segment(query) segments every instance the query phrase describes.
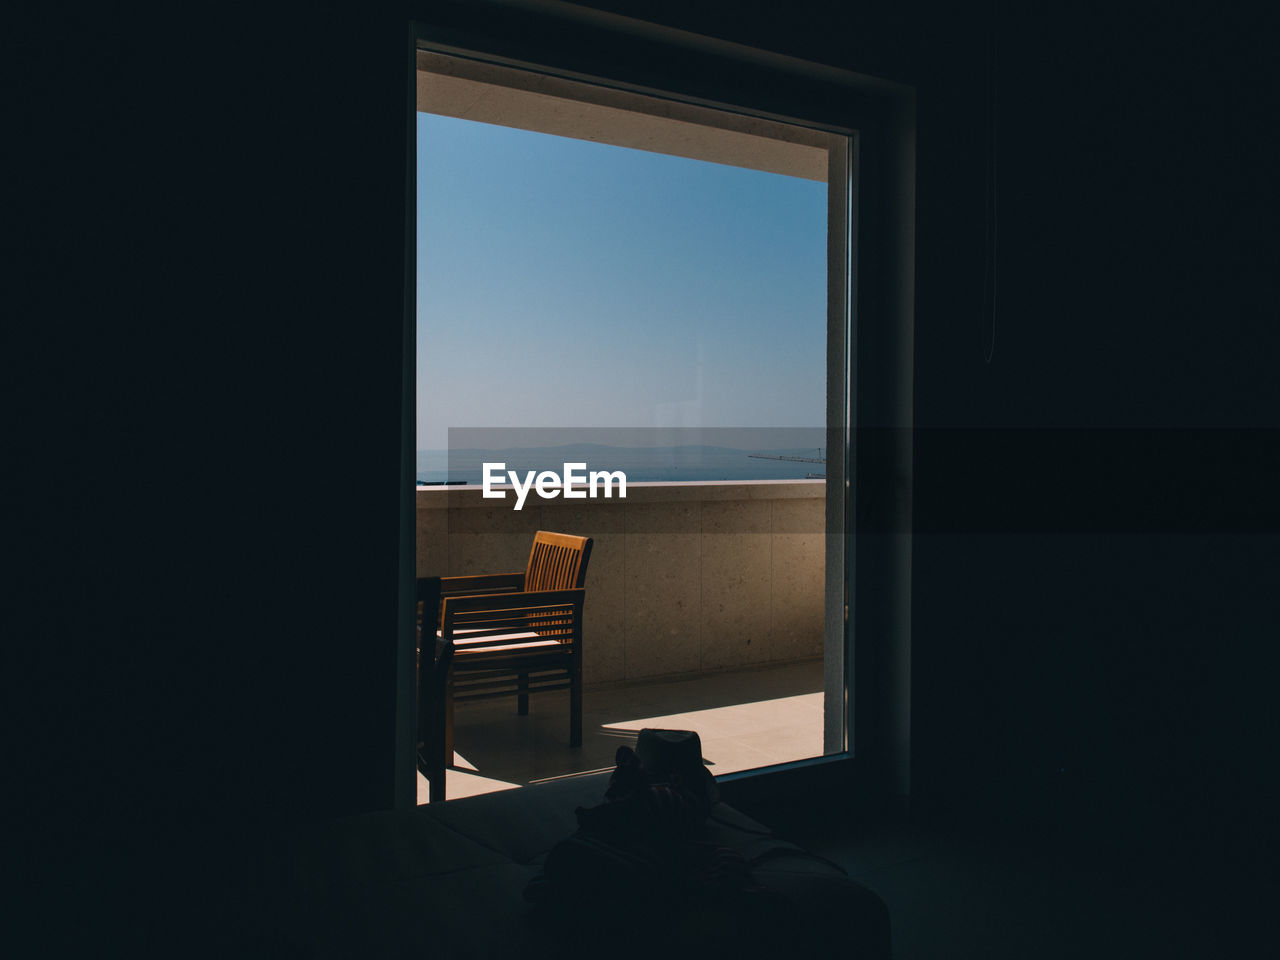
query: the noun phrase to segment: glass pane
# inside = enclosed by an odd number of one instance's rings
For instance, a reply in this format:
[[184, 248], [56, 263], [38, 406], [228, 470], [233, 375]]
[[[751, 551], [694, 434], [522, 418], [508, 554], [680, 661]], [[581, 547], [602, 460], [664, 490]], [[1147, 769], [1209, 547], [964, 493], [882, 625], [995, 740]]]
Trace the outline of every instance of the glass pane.
[[[516, 694], [468, 701], [457, 686], [450, 798], [611, 766], [615, 749], [644, 726], [697, 729], [712, 773], [721, 774], [823, 754], [823, 720], [828, 214], [825, 147], [786, 144], [810, 176], [776, 172], [780, 161], [766, 158], [756, 168], [700, 159], [696, 132], [683, 141], [683, 156], [420, 111], [418, 118], [417, 408], [419, 576], [481, 575], [525, 570], [535, 530], [550, 530], [592, 538], [580, 639], [583, 700], [581, 747], [573, 748], [569, 689], [531, 695], [527, 715], [518, 715]], [[623, 475], [626, 495], [592, 486], [592, 472]]]

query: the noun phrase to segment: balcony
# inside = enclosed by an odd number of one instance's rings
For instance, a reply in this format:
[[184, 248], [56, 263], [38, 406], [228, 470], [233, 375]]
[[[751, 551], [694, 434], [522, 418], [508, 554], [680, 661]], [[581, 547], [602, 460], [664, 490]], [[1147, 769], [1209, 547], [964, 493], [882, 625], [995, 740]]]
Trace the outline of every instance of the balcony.
[[[584, 745], [572, 751], [567, 746], [567, 692], [533, 697], [528, 717], [517, 716], [513, 699], [457, 705], [455, 737], [456, 754], [446, 790], [451, 799], [612, 766], [614, 750], [645, 726], [698, 729], [713, 773], [721, 774], [819, 755], [823, 752], [824, 510], [825, 482], [818, 480], [676, 483], [628, 483], [626, 500], [545, 501], [531, 496], [521, 511], [512, 510], [514, 500], [484, 500], [480, 486], [424, 488], [417, 492], [417, 568], [420, 575], [482, 574], [524, 569], [534, 531], [544, 529], [590, 536], [595, 540], [588, 576], [584, 626]], [[426, 784], [420, 777], [419, 802], [426, 801]]]

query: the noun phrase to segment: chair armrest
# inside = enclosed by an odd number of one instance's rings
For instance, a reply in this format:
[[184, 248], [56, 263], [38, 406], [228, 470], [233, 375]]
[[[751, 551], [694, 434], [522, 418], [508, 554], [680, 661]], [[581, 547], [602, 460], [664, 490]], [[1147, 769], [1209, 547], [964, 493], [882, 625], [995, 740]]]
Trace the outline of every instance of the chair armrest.
[[442, 624], [442, 597], [456, 595], [504, 593], [519, 592], [523, 588], [525, 576], [523, 572], [501, 574], [446, 577], [419, 577], [416, 582], [416, 595], [419, 606], [418, 617], [418, 629], [427, 621], [435, 622], [437, 630]]
[[446, 647], [452, 645], [456, 633], [465, 631], [469, 645], [488, 634], [497, 635], [531, 631], [572, 642], [580, 641], [584, 587], [575, 589], [454, 596], [445, 596], [442, 601], [441, 624], [441, 639]]
[[486, 575], [457, 576], [440, 578], [442, 595], [489, 593], [494, 592], [508, 593], [523, 591], [525, 579], [525, 571]]

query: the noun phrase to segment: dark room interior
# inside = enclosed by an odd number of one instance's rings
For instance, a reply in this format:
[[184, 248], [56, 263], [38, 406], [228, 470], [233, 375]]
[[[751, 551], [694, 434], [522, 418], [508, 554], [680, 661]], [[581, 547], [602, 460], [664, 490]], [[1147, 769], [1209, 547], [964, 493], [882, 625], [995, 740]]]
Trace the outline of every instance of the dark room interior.
[[[1077, 4], [1068, 9], [910, 2], [424, 2], [282, 12], [198, 7], [156, 15], [38, 11], [11, 25], [16, 164], [6, 249], [20, 289], [2, 328], [10, 391], [7, 642], [18, 834], [11, 864], [32, 907], [15, 910], [24, 940], [55, 956], [74, 945], [172, 955], [214, 948], [279, 956], [258, 858], [302, 827], [394, 809], [404, 794], [397, 754], [400, 603], [414, 564], [405, 521], [403, 382], [415, 372], [405, 341], [412, 24], [480, 38], [509, 53], [588, 64], [602, 35], [630, 57], [597, 69], [649, 70], [651, 84], [717, 87], [717, 57], [789, 58], [893, 82], [915, 94], [909, 637], [871, 660], [854, 693], [877, 739], [859, 772], [829, 779], [800, 770], [733, 782], [735, 807], [844, 868], [889, 906], [896, 957], [1255, 956], [1277, 951], [1280, 847], [1275, 644], [1280, 635], [1280, 251], [1275, 122], [1280, 110], [1276, 15], [1262, 5]], [[890, 477], [860, 494], [862, 632], [872, 636]], [[685, 51], [677, 61], [646, 55], [666, 43]]]

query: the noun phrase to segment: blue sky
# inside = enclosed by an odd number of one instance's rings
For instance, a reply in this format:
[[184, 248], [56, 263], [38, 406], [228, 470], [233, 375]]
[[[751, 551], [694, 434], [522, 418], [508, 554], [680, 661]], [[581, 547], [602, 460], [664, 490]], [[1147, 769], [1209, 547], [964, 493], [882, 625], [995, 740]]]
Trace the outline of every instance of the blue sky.
[[826, 184], [792, 177], [418, 113], [418, 449], [445, 447], [448, 427], [816, 426], [825, 421]]

